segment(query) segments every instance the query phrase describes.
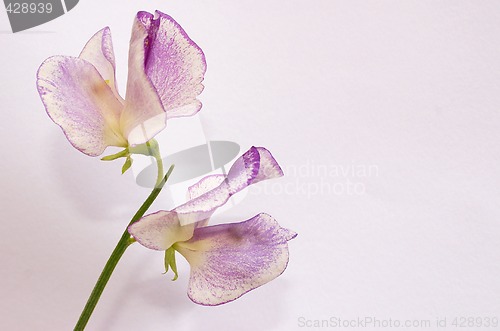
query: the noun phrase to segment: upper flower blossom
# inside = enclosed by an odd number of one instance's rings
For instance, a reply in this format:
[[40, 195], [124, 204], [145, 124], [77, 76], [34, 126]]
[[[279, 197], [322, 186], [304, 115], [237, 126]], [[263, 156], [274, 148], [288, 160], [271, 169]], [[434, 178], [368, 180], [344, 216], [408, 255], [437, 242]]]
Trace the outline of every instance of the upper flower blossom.
[[80, 151], [91, 156], [100, 155], [107, 146], [129, 147], [147, 142], [165, 127], [167, 118], [193, 115], [201, 109], [201, 102], [195, 98], [203, 91], [202, 81], [206, 68], [204, 53], [188, 36], [179, 24], [166, 14], [156, 11], [155, 15], [145, 12], [139, 12], [134, 20], [130, 43], [128, 67], [128, 77], [125, 100], [119, 95], [115, 80], [115, 63], [110, 30], [106, 27], [95, 34], [87, 43], [78, 58], [67, 56], [53, 56], [43, 62], [37, 73], [37, 87], [48, 114], [54, 122], [61, 127], [71, 144]]
[[287, 242], [295, 237], [297, 233], [281, 227], [269, 214], [261, 213], [243, 222], [211, 226], [207, 226], [208, 220], [218, 207], [226, 203], [230, 196], [255, 183], [283, 175], [282, 170], [267, 149], [260, 147], [253, 147], [235, 162], [227, 175], [212, 175], [204, 178], [188, 190], [189, 201], [171, 211], [161, 211], [144, 217], [129, 227], [129, 233], [143, 246], [156, 250], [165, 250], [165, 264], [167, 271], [170, 266], [176, 275], [175, 250], [184, 256], [191, 267], [188, 295], [194, 302], [205, 305], [219, 305], [236, 299], [247, 292], [268, 282], [280, 275], [286, 268], [289, 256]]

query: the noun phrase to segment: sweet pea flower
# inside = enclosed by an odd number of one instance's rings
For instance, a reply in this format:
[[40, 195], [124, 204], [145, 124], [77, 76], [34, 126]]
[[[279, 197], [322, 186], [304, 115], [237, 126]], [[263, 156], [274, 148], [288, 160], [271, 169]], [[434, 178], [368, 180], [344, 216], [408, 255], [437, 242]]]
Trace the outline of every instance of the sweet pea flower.
[[126, 148], [134, 146], [146, 143], [164, 128], [169, 118], [193, 115], [201, 109], [201, 102], [195, 98], [203, 91], [202, 81], [206, 70], [206, 64], [203, 52], [188, 36], [179, 24], [166, 14], [156, 11], [155, 15], [145, 12], [139, 12], [134, 19], [130, 43], [128, 65], [128, 77], [125, 100], [119, 95], [115, 79], [115, 61], [110, 30], [107, 26], [95, 34], [87, 43], [78, 57], [64, 56], [53, 56], [43, 62], [37, 73], [37, 88], [49, 117], [61, 127], [69, 142], [77, 149], [89, 156], [99, 156], [109, 145]]
[[207, 226], [208, 220], [218, 207], [223, 206], [232, 195], [257, 182], [282, 176], [283, 172], [269, 151], [261, 147], [252, 147], [235, 162], [227, 175], [212, 175], [204, 178], [188, 189], [189, 201], [171, 211], [161, 211], [145, 216], [135, 223], [129, 226], [128, 230], [135, 240], [145, 247], [155, 250], [165, 251], [165, 266], [167, 271], [170, 266], [177, 277], [177, 271], [175, 261], [175, 251], [179, 252], [189, 263], [191, 268], [188, 295], [193, 302], [203, 305], [219, 305], [231, 301], [279, 276], [287, 267], [289, 256], [287, 242], [296, 237], [297, 233], [281, 227], [269, 214], [261, 213], [243, 222], [211, 226]]

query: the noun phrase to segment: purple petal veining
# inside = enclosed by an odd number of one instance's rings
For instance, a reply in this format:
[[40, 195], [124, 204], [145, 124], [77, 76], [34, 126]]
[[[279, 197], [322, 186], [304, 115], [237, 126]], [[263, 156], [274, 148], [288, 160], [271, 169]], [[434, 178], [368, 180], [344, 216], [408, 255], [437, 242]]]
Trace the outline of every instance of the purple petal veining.
[[141, 144], [146, 142], [152, 138], [158, 133], [166, 127], [166, 114], [158, 94], [151, 80], [147, 75], [145, 71], [145, 66], [148, 32], [142, 23], [136, 18], [133, 25], [129, 51], [129, 65], [125, 106], [120, 122], [121, 128], [131, 145]]
[[281, 169], [269, 151], [262, 147], [252, 147], [239, 158], [235, 161], [226, 178], [220, 185], [174, 209], [177, 214], [182, 225], [197, 222], [208, 219], [214, 213], [216, 209], [225, 204], [232, 195], [240, 191], [250, 185], [266, 179], [278, 177], [283, 175]]
[[62, 128], [66, 136], [72, 145], [83, 153], [92, 156], [100, 155], [107, 146], [126, 146], [126, 142], [119, 130], [119, 118], [122, 105], [96, 69], [92, 64], [80, 58], [60, 56], [53, 56], [44, 61], [37, 72], [37, 85], [40, 96], [48, 114], [52, 120]]
[[172, 246], [175, 242], [188, 240], [192, 237], [195, 225], [181, 226], [176, 214], [174, 212], [166, 211], [160, 211], [149, 215], [142, 218], [128, 227], [128, 231], [141, 245], [154, 250], [165, 250]]
[[188, 295], [194, 302], [204, 305], [219, 305], [236, 299], [247, 292], [264, 284], [279, 276], [286, 268], [289, 256], [287, 242], [295, 237], [296, 233], [283, 228], [269, 215], [262, 213], [244, 222], [197, 228], [189, 241], [176, 244], [176, 249], [189, 261], [191, 268]]
[[195, 115], [201, 108], [201, 102], [195, 98], [204, 90], [202, 83], [206, 69], [205, 57], [200, 47], [193, 41], [189, 37], [182, 27], [171, 17], [157, 10], [154, 16], [146, 12], [141, 12], [136, 16], [146, 29], [148, 34], [145, 46], [145, 71], [155, 88], [160, 98], [168, 118]]

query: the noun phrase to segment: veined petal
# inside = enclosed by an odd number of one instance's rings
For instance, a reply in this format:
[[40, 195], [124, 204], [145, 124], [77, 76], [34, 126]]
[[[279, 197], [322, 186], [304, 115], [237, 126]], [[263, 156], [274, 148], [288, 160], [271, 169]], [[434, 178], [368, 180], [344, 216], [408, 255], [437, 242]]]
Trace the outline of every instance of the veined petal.
[[272, 280], [281, 274], [286, 268], [289, 257], [287, 242], [295, 237], [296, 233], [283, 228], [269, 215], [262, 213], [244, 222], [197, 228], [189, 241], [178, 243], [173, 246], [189, 261], [191, 268], [188, 295], [193, 302], [204, 305], [219, 305], [236, 299], [242, 295]]
[[225, 175], [219, 174], [210, 175], [203, 178], [198, 182], [194, 184], [188, 188], [188, 200], [194, 199], [219, 186], [226, 179]]
[[192, 237], [194, 229], [194, 225], [181, 226], [175, 213], [167, 211], [161, 211], [148, 215], [142, 218], [128, 227], [128, 232], [142, 245], [148, 248], [156, 250], [166, 250], [179, 241], [186, 241]]
[[281, 177], [284, 175], [281, 168], [272, 155], [266, 148], [260, 147], [256, 147], [259, 153], [260, 157], [260, 163], [259, 170], [257, 176], [253, 179], [252, 184], [265, 180], [275, 178]]
[[[196, 198], [217, 187], [222, 184], [225, 179], [225, 175], [219, 174], [210, 175], [203, 178], [198, 182], [194, 184], [188, 188], [188, 200]], [[206, 219], [198, 221], [195, 223], [195, 228], [204, 226], [208, 225], [209, 219], [210, 218], [206, 218]]]
[[257, 148], [252, 146], [252, 147], [234, 162], [229, 171], [226, 180], [227, 187], [230, 191], [227, 193], [233, 194], [241, 190], [251, 184], [257, 176], [259, 172], [260, 164], [260, 154]]
[[252, 147], [238, 159], [234, 163], [224, 181], [218, 186], [205, 193], [200, 195], [180, 206], [174, 209], [183, 225], [190, 223], [198, 222], [209, 218], [215, 211], [219, 207], [225, 204], [232, 195], [242, 190], [248, 186], [263, 180], [278, 177], [284, 175], [276, 161], [268, 150], [262, 147]]
[[97, 70], [110, 87], [118, 100], [123, 103], [124, 101], [118, 93], [115, 80], [116, 80], [115, 70], [116, 70], [115, 60], [112, 42], [111, 33], [109, 27], [106, 27], [99, 31], [89, 40], [78, 57], [91, 63]]
[[270, 152], [266, 148], [260, 147], [252, 147], [235, 162], [228, 173], [227, 180], [231, 190], [231, 192], [237, 192], [249, 185], [257, 183], [264, 180], [275, 178], [283, 176], [283, 172], [279, 165]]
[[127, 86], [125, 107], [122, 115], [120, 121], [121, 128], [131, 145], [143, 144], [152, 138], [166, 126], [166, 114], [158, 94], [149, 77], [146, 75], [145, 68], [147, 53], [150, 47], [148, 39], [148, 32], [144, 25], [140, 22], [138, 16], [134, 20], [129, 52], [129, 68]]
[[156, 10], [155, 16], [146, 12], [138, 12], [138, 18], [148, 32], [146, 51], [146, 73], [156, 89], [167, 114], [167, 118], [195, 115], [201, 108], [201, 102], [195, 98], [202, 92], [204, 87], [202, 83], [206, 69], [205, 57], [202, 51], [189, 37], [180, 25], [172, 17]]
[[37, 88], [48, 114], [54, 122], [61, 127], [71, 144], [76, 148], [87, 155], [94, 156], [100, 155], [107, 146], [113, 146], [126, 147], [126, 142], [119, 132], [119, 116], [122, 106], [94, 66], [85, 60], [73, 57], [53, 56], [44, 61], [37, 72]]

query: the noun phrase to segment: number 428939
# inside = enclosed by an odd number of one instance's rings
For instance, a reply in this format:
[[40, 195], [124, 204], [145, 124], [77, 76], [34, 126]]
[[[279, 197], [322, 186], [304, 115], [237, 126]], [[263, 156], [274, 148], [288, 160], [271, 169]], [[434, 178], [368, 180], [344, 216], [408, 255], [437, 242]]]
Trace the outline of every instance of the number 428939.
[[12, 14], [16, 14], [39, 13], [44, 13], [49, 14], [53, 11], [53, 7], [51, 3], [9, 3], [6, 8], [7, 13]]
[[459, 328], [479, 328], [483, 327], [484, 328], [493, 327], [495, 328], [499, 326], [499, 319], [496, 317], [455, 317], [452, 322], [452, 326]]

